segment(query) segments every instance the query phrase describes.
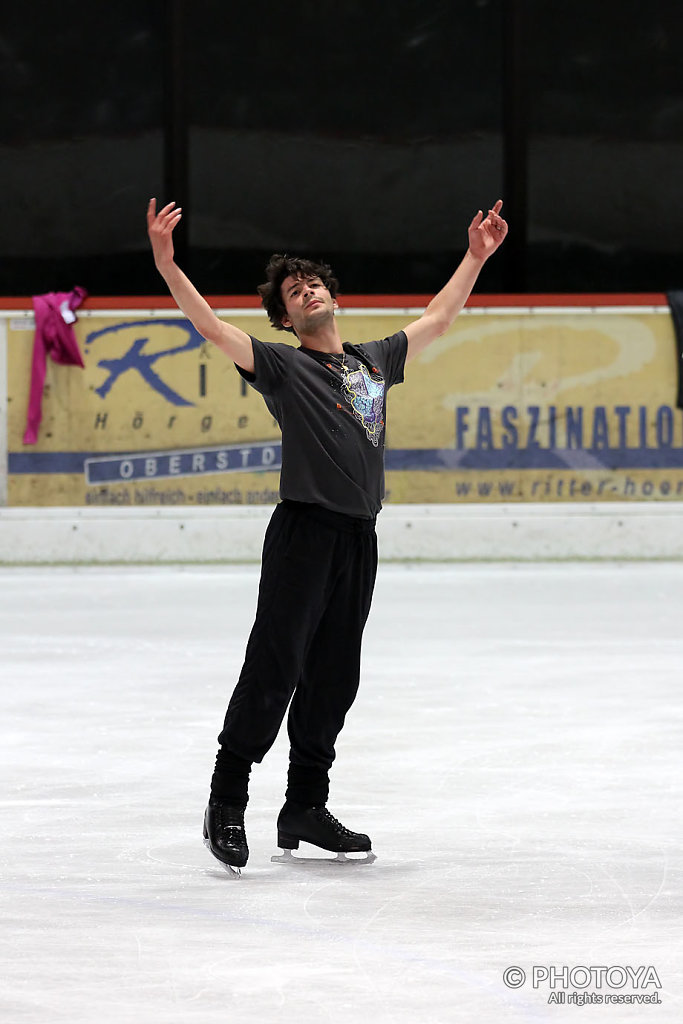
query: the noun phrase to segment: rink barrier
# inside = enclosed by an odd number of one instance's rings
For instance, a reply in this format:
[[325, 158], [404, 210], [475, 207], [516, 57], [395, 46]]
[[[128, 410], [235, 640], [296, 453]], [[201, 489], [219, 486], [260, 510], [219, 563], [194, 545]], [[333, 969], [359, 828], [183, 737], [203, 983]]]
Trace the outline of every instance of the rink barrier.
[[[381, 561], [590, 560], [678, 560], [683, 558], [683, 504], [669, 502], [645, 503], [474, 505], [387, 505], [377, 520]], [[265, 529], [273, 506], [200, 508], [0, 508], [0, 565], [88, 564], [175, 564], [246, 563], [259, 562]]]

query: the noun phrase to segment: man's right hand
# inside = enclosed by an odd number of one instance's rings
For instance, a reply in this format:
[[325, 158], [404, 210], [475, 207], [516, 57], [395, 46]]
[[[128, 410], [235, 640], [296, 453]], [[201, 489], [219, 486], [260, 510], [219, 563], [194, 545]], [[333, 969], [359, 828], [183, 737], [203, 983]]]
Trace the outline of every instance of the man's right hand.
[[174, 251], [172, 237], [172, 232], [182, 216], [182, 208], [177, 208], [173, 201], [156, 213], [156, 199], [152, 198], [149, 203], [147, 214], [148, 233], [152, 247], [156, 268], [161, 272], [172, 264], [174, 259]]
[[254, 373], [254, 357], [251, 337], [239, 328], [218, 318], [214, 312], [174, 260], [172, 233], [182, 214], [173, 201], [156, 213], [156, 199], [152, 198], [149, 203], [147, 214], [148, 232], [153, 251], [155, 263], [179, 308], [192, 323], [201, 336], [217, 345], [240, 367], [250, 373]]

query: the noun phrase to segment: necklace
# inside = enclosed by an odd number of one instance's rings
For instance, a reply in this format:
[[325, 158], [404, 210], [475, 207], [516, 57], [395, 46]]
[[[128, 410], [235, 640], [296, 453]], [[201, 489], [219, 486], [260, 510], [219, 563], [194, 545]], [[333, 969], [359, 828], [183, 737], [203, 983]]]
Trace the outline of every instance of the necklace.
[[333, 369], [333, 364], [328, 361], [333, 360], [335, 365], [339, 367], [343, 379], [346, 380], [352, 369], [346, 362], [346, 352], [342, 350], [342, 353], [332, 353], [326, 354], [325, 358], [328, 360], [326, 364], [329, 369]]

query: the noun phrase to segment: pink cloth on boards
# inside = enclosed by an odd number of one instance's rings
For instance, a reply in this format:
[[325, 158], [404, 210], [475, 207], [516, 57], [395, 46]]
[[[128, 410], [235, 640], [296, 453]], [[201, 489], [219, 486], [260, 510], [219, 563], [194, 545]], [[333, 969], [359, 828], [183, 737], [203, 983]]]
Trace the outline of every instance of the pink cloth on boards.
[[35, 329], [30, 389], [26, 427], [23, 444], [35, 444], [42, 417], [42, 403], [47, 357], [48, 353], [55, 363], [85, 367], [72, 326], [76, 319], [73, 311], [81, 305], [88, 293], [83, 287], [76, 287], [70, 292], [54, 292], [33, 296], [33, 304], [35, 315]]

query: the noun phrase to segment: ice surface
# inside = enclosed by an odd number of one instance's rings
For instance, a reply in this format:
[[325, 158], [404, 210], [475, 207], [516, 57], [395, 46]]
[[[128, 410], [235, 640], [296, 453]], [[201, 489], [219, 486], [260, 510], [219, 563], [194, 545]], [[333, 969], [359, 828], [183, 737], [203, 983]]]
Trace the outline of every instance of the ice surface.
[[[683, 1019], [683, 867], [681, 815], [683, 804], [683, 564], [382, 566], [366, 638], [361, 692], [339, 743], [329, 807], [350, 827], [370, 833], [378, 860], [372, 866], [271, 864], [288, 757], [284, 731], [266, 761], [254, 771], [247, 823], [252, 858], [239, 881], [228, 876], [202, 845], [201, 825], [218, 734], [254, 612], [257, 568], [0, 569], [2, 904], [0, 1018], [5, 1024], [181, 1024], [254, 1021], [260, 1024], [421, 1024], [601, 1021], [668, 1024]], [[549, 1005], [550, 983], [532, 984], [533, 967], [623, 967], [653, 967], [662, 987], [616, 987], [618, 972], [585, 988], [591, 995], [658, 994], [661, 1005]], [[506, 988], [502, 972], [515, 965], [529, 975], [521, 988]], [[583, 991], [577, 972], [554, 991]]]

